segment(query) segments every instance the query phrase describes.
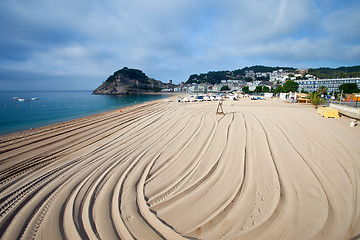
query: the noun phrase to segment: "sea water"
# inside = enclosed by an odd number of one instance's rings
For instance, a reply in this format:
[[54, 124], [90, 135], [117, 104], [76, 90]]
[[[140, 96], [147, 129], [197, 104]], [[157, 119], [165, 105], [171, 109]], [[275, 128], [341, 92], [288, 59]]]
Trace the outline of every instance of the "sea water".
[[[121, 108], [150, 101], [167, 97], [166, 95], [92, 95], [92, 91], [15, 91], [0, 91], [0, 135], [43, 126], [87, 116], [107, 111]], [[22, 98], [26, 100], [20, 101], [16, 98]], [[32, 98], [38, 98], [33, 101]]]

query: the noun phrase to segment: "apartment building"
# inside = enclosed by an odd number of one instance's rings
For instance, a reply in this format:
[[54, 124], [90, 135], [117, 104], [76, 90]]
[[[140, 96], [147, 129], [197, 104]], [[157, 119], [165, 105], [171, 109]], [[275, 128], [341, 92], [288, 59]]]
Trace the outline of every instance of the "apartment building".
[[348, 83], [356, 83], [360, 88], [360, 78], [339, 78], [337, 79], [313, 79], [299, 80], [295, 80], [299, 85], [299, 91], [303, 89], [309, 92], [313, 92], [318, 90], [320, 86], [324, 86], [328, 88], [328, 92], [339, 92], [339, 87], [341, 84]]

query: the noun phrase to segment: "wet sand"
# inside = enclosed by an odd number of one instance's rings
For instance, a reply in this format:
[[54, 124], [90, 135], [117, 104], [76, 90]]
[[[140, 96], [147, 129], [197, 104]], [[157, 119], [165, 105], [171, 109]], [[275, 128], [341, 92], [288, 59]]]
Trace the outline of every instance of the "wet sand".
[[360, 235], [360, 126], [349, 128], [350, 119], [324, 119], [310, 106], [285, 103], [275, 99], [260, 101], [242, 99], [236, 102], [227, 100], [223, 104], [225, 115], [215, 115], [218, 102], [184, 103], [155, 101], [118, 110], [24, 132], [0, 137], [0, 227], [0, 239], [247, 239], [351, 239]]

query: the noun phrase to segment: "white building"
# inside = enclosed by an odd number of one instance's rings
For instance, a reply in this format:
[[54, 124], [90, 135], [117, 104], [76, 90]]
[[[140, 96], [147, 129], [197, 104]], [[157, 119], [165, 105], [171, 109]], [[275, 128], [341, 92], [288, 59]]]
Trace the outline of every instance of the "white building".
[[204, 93], [207, 88], [203, 85], [199, 85], [197, 91], [200, 92]]
[[264, 93], [264, 97], [267, 98], [272, 98], [273, 97], [273, 93]]
[[251, 82], [248, 82], [247, 85], [248, 86], [250, 91], [254, 91], [256, 88], [256, 87], [260, 85], [261, 81], [255, 81]]
[[183, 88], [181, 87], [175, 87], [174, 90], [174, 92], [182, 92], [183, 90]]
[[195, 85], [191, 85], [193, 86], [189, 86], [187, 89], [187, 92], [196, 92], [197, 90], [197, 86]]
[[288, 74], [290, 74], [284, 71], [282, 70], [284, 69], [280, 69], [275, 71], [274, 71], [270, 74], [270, 78], [269, 81], [272, 82], [282, 82], [280, 83], [284, 82], [289, 79]]
[[221, 87], [224, 85], [219, 84], [215, 84], [212, 89], [213, 92], [220, 92], [221, 91]]
[[245, 73], [245, 77], [248, 78], [254, 78], [255, 76], [255, 72], [254, 74], [253, 70], [249, 70], [248, 72], [246, 69]]
[[303, 89], [308, 92], [313, 92], [318, 90], [320, 86], [324, 86], [328, 88], [328, 92], [339, 92], [339, 87], [341, 84], [348, 83], [356, 83], [360, 88], [360, 78], [339, 78], [337, 79], [316, 79], [298, 80], [294, 81], [299, 84], [299, 91]]

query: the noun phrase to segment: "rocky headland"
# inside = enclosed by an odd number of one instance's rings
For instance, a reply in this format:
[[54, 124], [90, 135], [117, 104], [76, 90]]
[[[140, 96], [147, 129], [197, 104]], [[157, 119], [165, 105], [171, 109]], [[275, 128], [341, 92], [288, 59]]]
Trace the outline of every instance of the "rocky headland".
[[163, 89], [168, 88], [173, 88], [175, 85], [171, 83], [164, 83], [160, 81], [149, 77], [144, 73], [141, 70], [124, 67], [124, 68], [115, 72], [111, 75], [97, 88], [93, 92], [93, 94], [106, 95], [131, 94], [137, 94], [154, 93], [159, 92]]

